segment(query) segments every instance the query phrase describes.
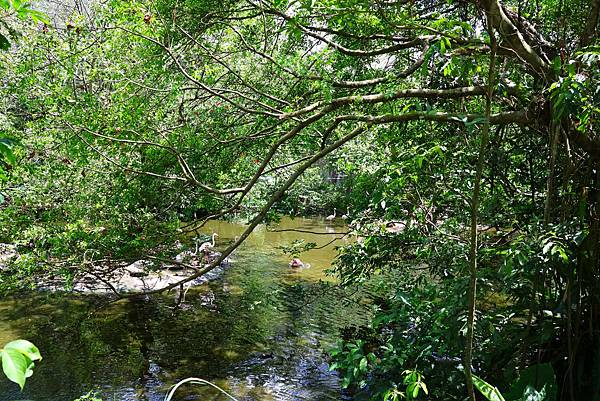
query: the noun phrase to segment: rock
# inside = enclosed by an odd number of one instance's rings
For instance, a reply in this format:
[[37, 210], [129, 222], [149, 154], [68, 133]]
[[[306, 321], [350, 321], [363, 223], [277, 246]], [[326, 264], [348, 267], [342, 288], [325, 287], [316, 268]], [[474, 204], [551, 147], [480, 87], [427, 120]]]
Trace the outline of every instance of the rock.
[[152, 263], [146, 260], [138, 260], [125, 268], [125, 269], [129, 274], [132, 277], [136, 277], [136, 278], [148, 276], [150, 274], [145, 270], [145, 266], [149, 265], [153, 264]]
[[0, 271], [8, 269], [8, 264], [18, 257], [19, 255], [15, 244], [0, 243]]
[[389, 233], [397, 234], [403, 231], [406, 227], [407, 226], [405, 222], [389, 222], [387, 223], [386, 224], [385, 231]]
[[201, 305], [206, 306], [210, 306], [210, 307], [214, 306], [215, 296], [213, 292], [209, 290], [207, 293], [200, 295]]
[[[141, 259], [125, 266], [97, 266], [98, 274], [82, 273], [74, 279], [72, 291], [82, 293], [107, 294], [113, 293], [114, 289], [121, 293], [135, 294], [155, 290], [159, 290], [176, 283], [196, 273], [194, 269], [189, 269], [184, 266], [167, 263], [160, 263], [145, 259]], [[60, 277], [55, 279], [45, 276], [37, 284], [37, 288], [44, 291], [62, 291], [67, 285], [66, 279]], [[230, 264], [230, 260], [226, 259], [222, 264], [211, 271], [192, 281], [189, 285], [199, 285], [222, 277], [223, 272]], [[209, 259], [215, 260], [222, 255], [217, 252], [210, 252]], [[204, 267], [196, 257], [194, 263], [188, 264]]]

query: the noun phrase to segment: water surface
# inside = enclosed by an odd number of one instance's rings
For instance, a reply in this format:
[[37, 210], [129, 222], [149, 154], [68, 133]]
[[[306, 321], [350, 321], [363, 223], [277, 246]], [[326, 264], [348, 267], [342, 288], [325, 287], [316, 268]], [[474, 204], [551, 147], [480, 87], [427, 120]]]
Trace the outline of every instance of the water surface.
[[[26, 338], [38, 345], [44, 357], [22, 394], [15, 385], [0, 379], [0, 400], [70, 401], [91, 390], [96, 390], [103, 400], [162, 400], [169, 387], [181, 379], [192, 376], [211, 380], [229, 391], [240, 400], [347, 400], [340, 389], [337, 374], [328, 371], [327, 358], [323, 351], [331, 346], [341, 328], [347, 325], [365, 324], [369, 307], [356, 304], [324, 274], [335, 255], [335, 246], [343, 243], [344, 239], [331, 243], [346, 228], [342, 225], [328, 224], [320, 220], [286, 218], [276, 227], [259, 227], [233, 255], [234, 264], [218, 278], [188, 291], [182, 308], [172, 308], [177, 294], [112, 303], [99, 296], [57, 296], [50, 294], [26, 294], [0, 301], [0, 344], [16, 338]], [[279, 247], [299, 239], [316, 243], [320, 248], [302, 254], [301, 258], [311, 268], [293, 269], [288, 267], [290, 256], [283, 254]], [[202, 229], [203, 233], [218, 232], [217, 249], [222, 249], [243, 231], [243, 225], [219, 221], [210, 223]], [[175, 399], [224, 401], [228, 399], [208, 387], [185, 386]]]

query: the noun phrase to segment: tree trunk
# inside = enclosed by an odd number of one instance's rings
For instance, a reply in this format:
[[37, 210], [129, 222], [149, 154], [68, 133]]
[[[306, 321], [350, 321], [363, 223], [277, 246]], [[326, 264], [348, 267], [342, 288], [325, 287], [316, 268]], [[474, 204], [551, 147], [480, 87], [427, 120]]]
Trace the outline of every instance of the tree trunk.
[[469, 399], [475, 401], [475, 395], [473, 383], [472, 372], [473, 345], [477, 279], [477, 258], [478, 238], [477, 227], [481, 185], [484, 164], [489, 136], [490, 125], [491, 105], [494, 87], [494, 81], [497, 43], [496, 42], [494, 28], [488, 16], [487, 22], [490, 39], [491, 48], [486, 100], [485, 109], [485, 113], [486, 119], [483, 126], [476, 170], [476, 174], [471, 203], [470, 249], [469, 258], [469, 264], [470, 282], [468, 296], [468, 313], [466, 342], [464, 359], [466, 382]]

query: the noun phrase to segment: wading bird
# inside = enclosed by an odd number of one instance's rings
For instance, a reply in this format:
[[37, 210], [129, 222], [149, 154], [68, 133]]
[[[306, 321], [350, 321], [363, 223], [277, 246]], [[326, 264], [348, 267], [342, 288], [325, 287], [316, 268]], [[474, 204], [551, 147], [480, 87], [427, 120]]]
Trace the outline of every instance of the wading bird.
[[210, 242], [208, 241], [201, 244], [198, 250], [202, 252], [204, 252], [209, 248], [214, 248], [215, 244], [215, 237], [219, 236], [218, 235], [217, 233], [213, 233], [212, 236], [212, 242]]
[[206, 242], [201, 244], [198, 250], [203, 253], [204, 253], [205, 257], [205, 260], [207, 260], [211, 249], [213, 249], [215, 245], [215, 239], [218, 235], [217, 233], [213, 233], [212, 236], [212, 242]]
[[[198, 252], [199, 248], [198, 242], [196, 240], [196, 247], [194, 253], [190, 250], [186, 250], [180, 253], [175, 256], [175, 260], [176, 262], [181, 264], [182, 263], [188, 259], [196, 256]], [[181, 244], [178, 245], [181, 246]]]
[[347, 207], [347, 212], [341, 216], [344, 220], [348, 219], [349, 215], [349, 207]]
[[329, 221], [333, 221], [336, 217], [336, 208], [334, 208], [334, 212], [333, 214], [326, 217], [326, 220]]

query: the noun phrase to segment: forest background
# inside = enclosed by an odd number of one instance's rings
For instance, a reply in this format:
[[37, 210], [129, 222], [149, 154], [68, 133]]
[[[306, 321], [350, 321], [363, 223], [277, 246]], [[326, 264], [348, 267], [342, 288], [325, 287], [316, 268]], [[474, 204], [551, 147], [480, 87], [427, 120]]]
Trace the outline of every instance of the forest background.
[[[210, 219], [244, 218], [249, 228], [218, 259], [185, 280], [192, 280], [219, 265], [258, 225], [279, 219], [280, 214], [311, 215], [338, 210], [347, 215], [351, 234], [361, 240], [342, 248], [333, 270], [342, 286], [360, 286], [374, 276], [384, 277], [373, 324], [345, 338], [333, 353], [333, 366], [341, 372], [345, 386], [384, 401], [408, 396], [402, 386], [406, 369], [418, 369], [425, 377], [433, 399], [475, 399], [471, 371], [509, 392], [507, 399], [520, 399], [530, 384], [540, 400], [600, 400], [600, 271], [600, 138], [598, 129], [600, 52], [597, 32], [600, 0], [499, 1], [227, 0], [217, 3], [207, 0], [113, 1], [75, 6], [49, 20], [17, 1], [4, 1], [1, 20], [0, 173], [0, 241], [16, 245], [20, 257], [0, 272], [0, 288], [6, 293], [37, 285], [39, 276], [62, 276], [69, 284], [91, 268], [108, 263], [129, 263], [146, 255], [173, 257], [162, 244]], [[447, 361], [460, 358], [464, 372]]]

